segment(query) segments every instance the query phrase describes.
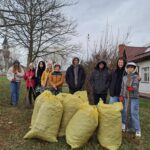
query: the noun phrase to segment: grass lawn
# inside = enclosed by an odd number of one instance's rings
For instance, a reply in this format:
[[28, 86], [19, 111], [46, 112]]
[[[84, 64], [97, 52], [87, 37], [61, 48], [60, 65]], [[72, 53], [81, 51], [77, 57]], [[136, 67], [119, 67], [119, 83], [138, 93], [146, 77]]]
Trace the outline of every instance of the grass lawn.
[[[33, 110], [27, 109], [24, 106], [24, 102], [26, 91], [24, 83], [22, 83], [21, 88], [20, 101], [18, 107], [14, 107], [10, 106], [10, 101], [9, 82], [4, 77], [0, 77], [0, 150], [69, 150], [71, 149], [66, 143], [64, 138], [60, 138], [58, 143], [50, 143], [39, 140], [24, 140], [23, 137], [25, 135], [29, 128], [31, 119], [32, 111]], [[137, 147], [137, 145], [131, 142], [124, 139], [123, 140], [122, 145], [119, 150], [134, 150], [137, 148], [145, 150], [150, 150], [150, 100], [145, 99], [141, 98], [140, 101], [140, 116], [142, 132], [142, 137], [140, 141], [141, 145]], [[90, 141], [83, 147], [78, 150], [98, 150], [102, 149], [96, 139], [96, 137], [92, 137]]]

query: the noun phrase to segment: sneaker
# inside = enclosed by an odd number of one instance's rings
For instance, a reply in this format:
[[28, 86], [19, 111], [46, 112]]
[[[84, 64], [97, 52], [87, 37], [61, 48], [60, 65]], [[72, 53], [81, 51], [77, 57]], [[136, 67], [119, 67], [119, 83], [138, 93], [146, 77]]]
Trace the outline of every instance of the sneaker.
[[122, 131], [125, 132], [125, 124], [122, 124]]
[[136, 137], [141, 137], [141, 132], [136, 132]]

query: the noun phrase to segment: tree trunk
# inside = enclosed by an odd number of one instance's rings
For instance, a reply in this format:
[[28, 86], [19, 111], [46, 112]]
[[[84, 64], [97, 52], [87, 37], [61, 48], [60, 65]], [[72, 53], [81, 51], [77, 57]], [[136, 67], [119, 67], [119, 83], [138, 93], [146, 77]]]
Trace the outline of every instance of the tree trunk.
[[29, 51], [27, 61], [27, 68], [29, 65], [32, 61], [32, 50], [30, 48]]

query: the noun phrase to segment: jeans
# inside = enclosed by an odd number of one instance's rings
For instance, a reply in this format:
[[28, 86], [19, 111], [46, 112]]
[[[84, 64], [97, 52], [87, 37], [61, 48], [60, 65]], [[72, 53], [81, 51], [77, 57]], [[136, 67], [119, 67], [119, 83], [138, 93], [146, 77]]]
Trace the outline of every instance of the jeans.
[[107, 94], [98, 94], [94, 93], [94, 105], [97, 105], [99, 102], [100, 97], [102, 99], [105, 104], [106, 102]]
[[119, 97], [115, 96], [114, 97], [110, 97], [109, 105], [110, 104], [112, 104], [116, 102], [119, 102]]
[[[119, 97], [115, 96], [114, 97], [110, 97], [109, 105], [110, 104], [112, 104], [116, 102], [120, 102], [119, 99]], [[122, 116], [122, 121], [123, 123], [123, 118], [126, 118], [124, 117], [123, 117], [125, 113], [124, 112], [124, 108], [121, 112]], [[124, 103], [123, 104], [124, 106]]]
[[[140, 124], [139, 115], [139, 99], [131, 99], [130, 111], [128, 112], [130, 112], [129, 127], [133, 129], [134, 129], [135, 132], [141, 132]], [[127, 105], [128, 99], [125, 98], [124, 101], [124, 112], [123, 110], [122, 120], [123, 124], [126, 124], [126, 119], [127, 115], [126, 117], [127, 113], [126, 115], [127, 111]]]
[[20, 84], [20, 82], [14, 82], [14, 81], [10, 83], [11, 99], [11, 104], [15, 106], [18, 104], [19, 98]]

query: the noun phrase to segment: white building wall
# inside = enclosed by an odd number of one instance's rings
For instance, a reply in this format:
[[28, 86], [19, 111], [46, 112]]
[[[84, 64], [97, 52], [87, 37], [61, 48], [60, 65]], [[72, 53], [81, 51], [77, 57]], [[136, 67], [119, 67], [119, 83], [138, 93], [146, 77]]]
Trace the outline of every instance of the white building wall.
[[[143, 93], [150, 94], [150, 80], [149, 83], [144, 83], [143, 80], [144, 79], [142, 79], [140, 83], [139, 91]], [[142, 76], [142, 68], [146, 67], [150, 67], [150, 61], [150, 60], [145, 60], [147, 61], [143, 61], [136, 64], [139, 66], [139, 73], [140, 77], [144, 78]], [[150, 68], [149, 69], [149, 80], [150, 78]]]

